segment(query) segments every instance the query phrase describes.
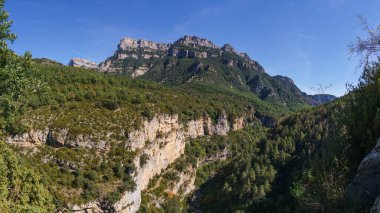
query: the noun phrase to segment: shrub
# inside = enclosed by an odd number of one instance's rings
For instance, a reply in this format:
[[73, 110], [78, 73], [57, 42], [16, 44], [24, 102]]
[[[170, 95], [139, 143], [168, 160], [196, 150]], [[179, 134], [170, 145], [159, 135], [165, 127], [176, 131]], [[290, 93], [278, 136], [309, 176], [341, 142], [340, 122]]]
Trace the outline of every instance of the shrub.
[[143, 153], [140, 157], [140, 167], [142, 167], [146, 164], [149, 159], [149, 155], [145, 153]]
[[106, 100], [98, 102], [97, 106], [100, 106], [110, 110], [115, 110], [119, 108], [119, 105], [117, 101], [113, 100]]

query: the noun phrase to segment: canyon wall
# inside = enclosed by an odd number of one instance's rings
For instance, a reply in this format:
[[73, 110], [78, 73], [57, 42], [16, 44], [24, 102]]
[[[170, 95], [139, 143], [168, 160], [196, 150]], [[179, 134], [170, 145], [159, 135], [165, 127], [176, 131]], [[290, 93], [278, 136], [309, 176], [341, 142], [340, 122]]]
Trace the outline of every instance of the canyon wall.
[[[243, 128], [244, 125], [243, 118], [237, 118], [232, 123], [228, 122], [226, 115], [222, 115], [218, 120], [216, 124], [213, 125], [210, 118], [203, 118], [190, 121], [184, 127], [179, 121], [178, 116], [171, 116], [164, 115], [156, 117], [150, 121], [145, 121], [143, 127], [139, 130], [130, 133], [130, 137], [128, 145], [134, 150], [140, 150], [139, 154], [135, 159], [135, 164], [137, 168], [134, 175], [134, 180], [137, 186], [135, 192], [126, 192], [121, 200], [114, 205], [116, 212], [135, 212], [139, 209], [141, 202], [141, 191], [146, 188], [151, 178], [160, 173], [184, 153], [187, 138], [195, 138], [200, 136], [217, 134], [220, 135], [225, 135], [231, 130], [237, 130]], [[142, 165], [140, 163], [140, 157], [143, 153], [149, 157], [146, 163]]]
[[[231, 123], [226, 114], [222, 114], [214, 124], [210, 117], [205, 117], [187, 122], [185, 125], [181, 123], [177, 115], [160, 115], [156, 116], [151, 120], [145, 120], [140, 129], [130, 132], [125, 143], [126, 150], [132, 150], [137, 152], [134, 162], [136, 169], [132, 175], [136, 185], [136, 190], [132, 192], [125, 192], [120, 201], [116, 202], [113, 206], [116, 212], [135, 212], [139, 209], [141, 202], [141, 191], [146, 188], [151, 178], [160, 173], [184, 153], [187, 139], [207, 135], [226, 135], [229, 131], [244, 128], [244, 117], [235, 118]], [[105, 141], [92, 141], [92, 136], [87, 136], [79, 135], [75, 138], [67, 137], [68, 130], [53, 131], [45, 128], [45, 130], [32, 130], [27, 133], [8, 137], [6, 141], [10, 144], [14, 144], [22, 146], [37, 146], [45, 144], [53, 145], [58, 147], [62, 146], [94, 148], [103, 149], [107, 146]], [[82, 206], [73, 206], [71, 211], [78, 212], [103, 212], [101, 202], [95, 201]], [[139, 162], [142, 155], [148, 156], [146, 162]]]

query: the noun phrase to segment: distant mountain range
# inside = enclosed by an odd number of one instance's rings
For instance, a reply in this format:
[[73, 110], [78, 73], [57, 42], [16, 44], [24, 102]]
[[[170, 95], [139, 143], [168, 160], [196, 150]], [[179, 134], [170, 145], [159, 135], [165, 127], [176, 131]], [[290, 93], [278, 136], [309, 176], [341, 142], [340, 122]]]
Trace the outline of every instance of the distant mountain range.
[[221, 47], [206, 39], [193, 36], [184, 36], [171, 44], [157, 43], [141, 39], [126, 38], [122, 39], [113, 55], [100, 64], [95, 63], [85, 59], [75, 58], [70, 61], [69, 65], [75, 67], [82, 67], [96, 69], [102, 72], [112, 74], [121, 74], [128, 75], [134, 78], [140, 78], [161, 83], [168, 86], [181, 86], [193, 83], [204, 83], [213, 85], [217, 87], [231, 88], [244, 92], [252, 92], [257, 95], [260, 99], [274, 101], [290, 107], [296, 107], [303, 104], [316, 105], [323, 104], [335, 100], [336, 96], [323, 94], [315, 95], [308, 95], [300, 90], [294, 83], [293, 79], [283, 76], [271, 76], [265, 72], [264, 68], [256, 61], [251, 59], [248, 54], [239, 52], [230, 45], [226, 44]]

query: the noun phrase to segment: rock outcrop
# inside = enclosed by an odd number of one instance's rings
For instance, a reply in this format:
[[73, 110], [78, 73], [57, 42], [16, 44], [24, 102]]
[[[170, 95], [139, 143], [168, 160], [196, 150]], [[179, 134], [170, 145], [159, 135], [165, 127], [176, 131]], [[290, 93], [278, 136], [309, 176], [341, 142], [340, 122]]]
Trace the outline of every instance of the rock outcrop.
[[[223, 59], [222, 61], [230, 66], [249, 67], [263, 71], [262, 67], [255, 61], [251, 59], [247, 54], [238, 52], [230, 45], [225, 45], [222, 47], [217, 46], [212, 42], [206, 39], [193, 36], [185, 36], [172, 43], [174, 44], [158, 43], [142, 39], [124, 38], [119, 43], [114, 55], [103, 62], [98, 66], [102, 72], [114, 73], [128, 70], [132, 67], [119, 67], [119, 62], [127, 59], [138, 60], [147, 60], [157, 58], [162, 58], [168, 56], [182, 58], [218, 58]], [[142, 72], [136, 72], [137, 68], [133, 68], [133, 70], [128, 72], [132, 73], [132, 77], [137, 77], [146, 73], [146, 71]], [[230, 55], [234, 55], [233, 60], [228, 58]], [[84, 64], [79, 62], [78, 64]]]
[[122, 51], [125, 51], [139, 49], [149, 50], [167, 51], [169, 48], [169, 44], [157, 43], [155, 43], [155, 42], [142, 39], [138, 39], [138, 40], [131, 38], [127, 38], [129, 37], [122, 39], [119, 45], [118, 44], [118, 49]]
[[74, 58], [69, 62], [69, 66], [76, 67], [86, 68], [91, 69], [99, 69], [98, 63], [97, 65], [96, 63], [85, 59], [78, 58]]
[[345, 193], [346, 199], [349, 204], [355, 207], [363, 208], [371, 206], [380, 193], [380, 138], [377, 143], [371, 152], [364, 158], [360, 164], [354, 181], [350, 184]]
[[12, 144], [20, 146], [35, 146], [42, 145], [46, 144], [55, 147], [60, 147], [64, 146], [71, 147], [78, 147], [89, 148], [106, 149], [106, 140], [96, 140], [90, 135], [84, 135], [80, 134], [75, 136], [76, 137], [71, 137], [67, 129], [52, 130], [52, 129], [47, 128], [44, 130], [30, 130], [29, 132], [17, 135], [8, 136], [5, 141], [9, 144]]
[[184, 36], [176, 41], [174, 44], [174, 45], [178, 45], [191, 47], [194, 48], [203, 47], [215, 49], [219, 49], [219, 47], [212, 42], [206, 39], [197, 37], [195, 36]]
[[[124, 142], [126, 149], [135, 151], [138, 153], [134, 159], [134, 163], [136, 167], [133, 177], [136, 184], [136, 190], [132, 192], [126, 192], [119, 201], [111, 207], [118, 212], [135, 212], [139, 209], [141, 202], [141, 191], [146, 188], [151, 178], [160, 173], [183, 154], [184, 154], [187, 138], [194, 138], [206, 135], [224, 135], [233, 130], [237, 130], [243, 128], [245, 124], [243, 116], [233, 119], [231, 123], [226, 114], [222, 114], [214, 125], [209, 117], [204, 117], [197, 120], [192, 120], [183, 125], [177, 115], [160, 115], [156, 116], [151, 120], [145, 120], [139, 130], [132, 131], [128, 135], [128, 140]], [[68, 130], [49, 130], [48, 128], [44, 130], [32, 130], [28, 133], [8, 137], [7, 142], [11, 144], [15, 144], [23, 146], [37, 146], [47, 144], [58, 146], [82, 147], [104, 149], [107, 143], [92, 140], [92, 136], [85, 136], [79, 135], [76, 137], [68, 136]], [[73, 211], [84, 212], [103, 212], [101, 201], [94, 201], [82, 206], [73, 206]], [[140, 162], [140, 155], [146, 155], [148, 158], [145, 163]], [[194, 181], [183, 176], [184, 181]]]
[[[221, 116], [216, 124], [213, 125], [210, 118], [204, 118], [188, 122], [186, 126], [183, 126], [179, 121], [178, 116], [171, 116], [163, 115], [154, 118], [150, 121], [145, 121], [142, 128], [129, 134], [129, 141], [126, 145], [133, 150], [140, 150], [140, 154], [136, 157], [134, 161], [137, 168], [134, 176], [134, 180], [137, 186], [135, 192], [126, 192], [121, 200], [115, 204], [115, 210], [122, 212], [135, 212], [139, 209], [141, 202], [141, 191], [146, 189], [150, 179], [154, 177], [154, 175], [158, 174], [177, 159], [185, 152], [186, 138], [195, 138], [200, 136], [216, 134], [225, 135], [228, 131], [242, 129], [245, 123], [242, 122], [243, 118], [238, 118], [232, 123], [229, 122], [226, 115]], [[140, 165], [140, 156], [143, 154], [148, 155], [149, 159], [144, 165]]]
[[380, 213], [380, 194], [376, 199], [370, 211], [370, 213]]

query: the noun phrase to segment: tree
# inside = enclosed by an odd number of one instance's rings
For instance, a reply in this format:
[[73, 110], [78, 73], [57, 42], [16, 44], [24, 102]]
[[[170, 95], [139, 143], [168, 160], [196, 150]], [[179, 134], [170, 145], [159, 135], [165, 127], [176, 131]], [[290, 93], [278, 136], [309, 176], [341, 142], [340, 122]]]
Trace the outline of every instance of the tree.
[[0, 142], [0, 212], [54, 212], [54, 206], [52, 196], [42, 184], [41, 178], [25, 166], [20, 164], [17, 157], [11, 149], [10, 150], [4, 142]]
[[[52, 196], [43, 185], [40, 177], [20, 163], [17, 156], [7, 146], [4, 142], [0, 142], [0, 212], [54, 212], [54, 208]], [[31, 60], [31, 55], [27, 52], [24, 57], [20, 57], [8, 48], [8, 44], [13, 42], [16, 38], [15, 34], [11, 32], [10, 28], [13, 22], [8, 20], [9, 14], [4, 8], [5, 0], [0, 0], [0, 135], [7, 128], [11, 128], [15, 122], [14, 116], [20, 106], [19, 101], [27, 86], [27, 81], [25, 77], [25, 70], [29, 67]]]
[[351, 54], [354, 54], [361, 55], [362, 59], [362, 64], [363, 62], [366, 66], [371, 60], [371, 59], [375, 58], [375, 61], [380, 55], [380, 24], [376, 27], [372, 28], [368, 26], [366, 19], [360, 16], [359, 17], [360, 20], [364, 30], [368, 33], [368, 37], [364, 39], [357, 36], [357, 40], [349, 45], [349, 47]]
[[16, 35], [15, 34], [11, 32], [10, 28], [12, 25], [13, 21], [9, 20], [8, 21], [9, 16], [8, 12], [4, 9], [5, 0], [0, 0], [0, 48], [2, 51], [8, 49], [8, 42], [12, 42], [16, 39]]
[[361, 55], [364, 66], [363, 72], [359, 80], [359, 84], [355, 86], [350, 85], [349, 89], [351, 90], [349, 95], [347, 111], [344, 117], [344, 122], [348, 130], [348, 134], [353, 145], [354, 152], [353, 156], [357, 160], [361, 160], [372, 148], [374, 143], [380, 136], [379, 132], [380, 128], [380, 122], [378, 118], [380, 114], [380, 97], [379, 93], [380, 83], [380, 24], [375, 28], [370, 28], [367, 22], [363, 17], [359, 17], [361, 21], [361, 24], [368, 34], [368, 38], [364, 39], [358, 37], [356, 42], [350, 44], [351, 53], [356, 53], [357, 55]]
[[28, 90], [29, 84], [25, 74], [26, 70], [30, 68], [31, 60], [31, 54], [27, 52], [23, 57], [17, 56], [13, 51], [8, 48], [8, 44], [14, 42], [16, 38], [15, 34], [11, 32], [10, 28], [13, 22], [8, 20], [9, 16], [8, 12], [4, 8], [5, 0], [0, 0], [0, 133], [5, 131], [12, 132], [17, 131], [15, 124], [16, 123], [15, 116], [21, 107], [21, 100], [24, 93]]

